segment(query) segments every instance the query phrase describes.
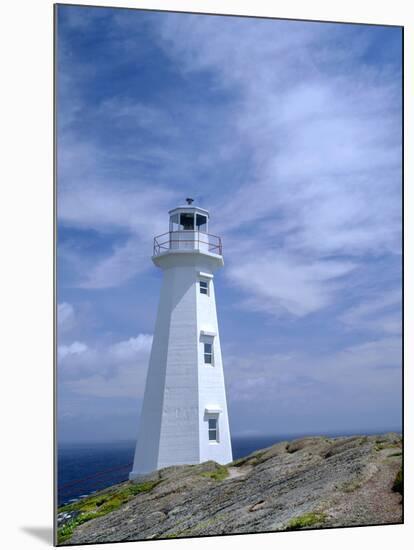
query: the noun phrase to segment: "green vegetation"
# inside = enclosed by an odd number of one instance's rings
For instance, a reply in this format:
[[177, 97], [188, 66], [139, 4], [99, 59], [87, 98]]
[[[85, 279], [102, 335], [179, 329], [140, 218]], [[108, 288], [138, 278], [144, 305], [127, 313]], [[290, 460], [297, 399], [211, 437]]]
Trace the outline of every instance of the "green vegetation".
[[57, 541], [58, 545], [62, 544], [69, 538], [70, 538], [76, 525], [74, 521], [71, 521], [58, 529], [57, 537]]
[[69, 512], [77, 512], [77, 515], [69, 520], [68, 522], [58, 529], [58, 544], [61, 544], [71, 537], [75, 528], [84, 523], [91, 520], [105, 515], [119, 508], [138, 494], [151, 491], [154, 487], [160, 483], [160, 479], [155, 481], [149, 481], [139, 484], [129, 482], [114, 489], [103, 491], [93, 496], [83, 498], [74, 503], [63, 506], [58, 509], [58, 513]]
[[74, 519], [71, 520], [67, 523], [58, 529], [58, 544], [61, 544], [71, 537], [75, 528], [80, 525], [92, 519], [105, 515], [105, 514], [109, 512], [101, 512], [91, 513], [85, 513], [81, 514]]
[[291, 519], [284, 530], [288, 530], [305, 529], [314, 526], [318, 524], [322, 524], [326, 519], [326, 515], [322, 512], [310, 512], [298, 517]]
[[402, 452], [400, 451], [398, 452], [393, 453], [389, 455], [387, 456], [389, 457], [393, 457], [402, 456]]
[[401, 494], [402, 496], [403, 494], [403, 473], [401, 467], [397, 474], [392, 487], [392, 490]]
[[224, 466], [218, 466], [214, 471], [204, 472], [200, 474], [201, 476], [206, 477], [213, 479], [217, 481], [221, 481], [228, 477], [229, 473], [228, 469]]

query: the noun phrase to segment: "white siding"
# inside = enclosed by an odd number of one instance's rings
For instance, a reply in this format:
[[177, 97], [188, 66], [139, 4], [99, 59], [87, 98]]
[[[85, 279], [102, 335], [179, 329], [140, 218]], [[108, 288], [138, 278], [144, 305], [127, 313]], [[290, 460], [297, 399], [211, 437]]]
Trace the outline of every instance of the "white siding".
[[[130, 478], [167, 466], [177, 464], [192, 464], [211, 459], [221, 463], [226, 463], [232, 460], [221, 352], [216, 310], [213, 279], [209, 283], [209, 296], [199, 293], [199, 271], [212, 275], [214, 271], [222, 265], [222, 258], [214, 254], [176, 251], [154, 258], [154, 263], [163, 269], [164, 274], [150, 360], [133, 468]], [[218, 414], [220, 443], [208, 443], [208, 424], [205, 417], [205, 408], [219, 406], [222, 411]], [[202, 330], [214, 333], [214, 366], [204, 364], [203, 348], [200, 338]]]
[[[232, 461], [232, 453], [226, 399], [222, 358], [216, 308], [214, 284], [214, 280], [210, 279], [209, 296], [197, 294], [197, 316], [199, 348], [198, 361], [199, 367], [198, 371], [199, 385], [199, 421], [200, 443], [200, 462], [211, 460], [224, 464]], [[205, 409], [217, 408], [223, 411], [218, 414], [218, 421], [219, 443], [210, 442], [208, 438], [208, 416]], [[201, 331], [213, 333], [213, 350], [214, 366], [204, 364], [203, 338]]]

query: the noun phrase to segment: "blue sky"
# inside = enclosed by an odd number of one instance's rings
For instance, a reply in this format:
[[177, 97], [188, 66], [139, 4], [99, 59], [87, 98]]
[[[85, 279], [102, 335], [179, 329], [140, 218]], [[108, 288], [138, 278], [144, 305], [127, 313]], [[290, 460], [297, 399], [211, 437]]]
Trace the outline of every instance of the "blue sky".
[[223, 237], [225, 266], [215, 279], [231, 429], [234, 435], [373, 431], [401, 428], [401, 32], [399, 28], [180, 14], [99, 8], [58, 6], [58, 423], [60, 441], [134, 439], [136, 434], [162, 274], [151, 263], [152, 238], [168, 229], [168, 211], [190, 196], [211, 212], [210, 231]]

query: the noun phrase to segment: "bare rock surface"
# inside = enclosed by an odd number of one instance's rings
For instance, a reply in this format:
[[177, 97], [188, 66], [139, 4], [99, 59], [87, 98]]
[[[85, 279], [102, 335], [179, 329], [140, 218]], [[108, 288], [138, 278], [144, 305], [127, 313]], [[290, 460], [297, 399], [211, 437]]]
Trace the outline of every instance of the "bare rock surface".
[[[212, 462], [191, 466], [181, 466], [162, 469], [140, 480], [142, 491], [121, 503], [118, 508], [99, 517], [99, 501], [95, 510], [89, 506], [88, 519], [83, 523], [74, 525], [62, 544], [74, 544], [125, 541], [159, 538], [170, 538], [325, 527], [398, 523], [402, 522], [402, 496], [392, 488], [401, 464], [401, 435], [393, 433], [383, 435], [332, 438], [310, 437], [288, 442], [282, 442], [268, 448], [257, 451], [224, 467]], [[123, 494], [134, 485], [131, 481], [100, 492], [96, 495]], [[83, 516], [79, 507], [77, 519]]]

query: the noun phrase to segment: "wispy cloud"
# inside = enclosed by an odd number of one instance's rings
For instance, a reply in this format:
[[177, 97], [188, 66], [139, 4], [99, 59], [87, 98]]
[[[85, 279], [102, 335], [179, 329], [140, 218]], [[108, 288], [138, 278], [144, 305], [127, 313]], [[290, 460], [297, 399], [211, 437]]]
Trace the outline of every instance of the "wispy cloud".
[[348, 347], [336, 352], [327, 354], [315, 353], [310, 355], [298, 349], [289, 354], [256, 354], [245, 357], [228, 356], [226, 366], [226, 379], [230, 404], [231, 419], [235, 422], [238, 415], [244, 418], [243, 424], [236, 422], [239, 431], [260, 433], [265, 425], [268, 433], [286, 433], [293, 430], [302, 433], [314, 431], [316, 425], [320, 431], [363, 430], [370, 426], [374, 429], [382, 428], [393, 429], [399, 426], [401, 419], [400, 397], [402, 389], [401, 370], [401, 338], [389, 337]]
[[142, 396], [144, 387], [148, 361], [153, 336], [140, 333], [137, 337], [107, 345], [92, 347], [82, 342], [75, 341], [69, 345], [63, 345], [58, 347], [59, 367], [59, 375], [62, 388], [75, 394], [109, 398], [114, 397]]
[[[126, 302], [117, 302], [132, 282], [139, 302], [148, 297], [146, 270], [151, 268], [152, 237], [167, 230], [167, 212], [189, 195], [212, 212], [211, 231], [223, 237], [226, 267], [217, 279], [221, 313], [232, 328], [229, 347], [244, 350], [224, 359], [233, 407], [243, 407], [252, 396], [264, 406], [253, 417], [270, 425], [274, 414], [304, 416], [319, 401], [319, 425], [327, 411], [332, 411], [332, 421], [354, 414], [374, 418], [376, 400], [384, 402], [382, 418], [397, 412], [400, 356], [401, 134], [401, 70], [396, 29], [268, 20], [227, 18], [64, 7], [66, 18], [60, 29], [58, 170], [58, 215], [61, 231], [72, 236], [59, 243], [59, 255], [68, 275], [61, 291], [61, 374], [65, 390], [80, 400], [141, 396], [148, 357], [139, 340], [126, 338], [130, 328], [116, 326]], [[77, 302], [102, 299], [102, 310], [109, 319], [99, 338], [83, 337], [79, 326], [87, 326]], [[331, 338], [329, 352], [319, 349], [312, 339], [322, 340]], [[264, 333], [272, 342], [269, 352], [263, 352]], [[247, 333], [251, 355], [239, 344]], [[288, 342], [276, 336], [291, 326]], [[384, 56], [390, 42], [394, 44], [395, 56]], [[90, 234], [94, 234], [99, 246], [90, 246]], [[320, 324], [318, 335], [313, 330], [315, 319]], [[235, 416], [246, 424], [246, 413]], [[133, 310], [127, 316], [138, 324]], [[136, 328], [145, 335], [151, 328]]]
[[78, 356], [83, 354], [88, 351], [88, 346], [81, 342], [76, 341], [71, 344], [59, 346], [58, 351], [58, 357], [60, 361], [73, 355]]
[[[173, 16], [164, 20], [161, 35], [168, 45], [168, 52], [185, 71], [194, 75], [209, 70], [215, 77], [215, 85], [234, 92], [238, 109], [234, 112], [235, 139], [243, 149], [249, 150], [254, 167], [254, 180], [246, 179], [230, 197], [214, 207], [223, 232], [249, 231], [250, 246], [231, 258], [238, 267], [226, 272], [243, 290], [256, 295], [248, 302], [269, 311], [286, 308], [290, 313], [302, 315], [325, 306], [333, 299], [337, 271], [326, 257], [334, 254], [348, 257], [361, 266], [371, 255], [400, 253], [400, 192], [401, 165], [400, 85], [398, 72], [369, 66], [360, 60], [370, 45], [369, 34], [332, 26], [270, 21], [250, 25], [241, 20], [219, 20]], [[352, 48], [344, 48], [345, 35], [352, 39]], [[262, 296], [267, 294], [278, 307], [272, 307]], [[324, 285], [302, 283], [316, 278]], [[282, 233], [288, 222], [289, 233]], [[275, 283], [269, 286], [269, 274]], [[294, 300], [299, 281], [299, 294]], [[237, 43], [230, 37], [238, 35]]]
[[359, 304], [348, 309], [339, 319], [350, 329], [359, 331], [366, 330], [373, 332], [392, 334], [400, 334], [402, 329], [401, 306], [401, 291], [389, 291]]
[[[231, 389], [230, 393], [234, 400], [243, 399], [258, 401], [258, 392], [250, 393], [249, 388], [253, 385], [260, 386], [263, 393], [262, 398], [274, 399], [276, 395], [283, 395], [283, 400], [288, 404], [289, 400], [298, 389], [298, 385], [313, 385], [317, 396], [321, 397], [328, 387], [332, 394], [338, 396], [338, 389], [343, 387], [362, 394], [373, 381], [373, 371], [378, 379], [374, 382], [375, 392], [383, 382], [382, 392], [388, 389], [378, 370], [395, 370], [386, 376], [389, 384], [400, 386], [402, 377], [395, 375], [400, 366], [402, 345], [400, 338], [389, 336], [381, 339], [369, 340], [361, 344], [353, 345], [329, 354], [318, 353], [309, 358], [299, 349], [290, 353], [256, 354], [241, 358], [236, 355], [229, 356], [226, 366], [227, 381]], [[302, 396], [306, 397], [306, 391]]]
[[314, 261], [308, 262], [297, 257], [290, 257], [282, 253], [277, 255], [265, 254], [260, 258], [244, 259], [239, 266], [234, 262], [227, 272], [228, 278], [241, 287], [250, 298], [246, 298], [243, 303], [249, 309], [263, 310], [272, 314], [282, 314], [286, 312], [298, 316], [302, 316], [322, 308], [331, 303], [334, 294], [344, 283], [339, 280], [353, 270], [352, 262], [326, 261]]
[[170, 114], [166, 110], [143, 103], [133, 99], [121, 96], [115, 96], [101, 102], [97, 110], [97, 114], [105, 117], [113, 124], [115, 124], [124, 129], [129, 128], [131, 132], [135, 132], [139, 129], [143, 129], [154, 134], [172, 137], [177, 137], [179, 134], [179, 129], [175, 124]]

